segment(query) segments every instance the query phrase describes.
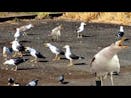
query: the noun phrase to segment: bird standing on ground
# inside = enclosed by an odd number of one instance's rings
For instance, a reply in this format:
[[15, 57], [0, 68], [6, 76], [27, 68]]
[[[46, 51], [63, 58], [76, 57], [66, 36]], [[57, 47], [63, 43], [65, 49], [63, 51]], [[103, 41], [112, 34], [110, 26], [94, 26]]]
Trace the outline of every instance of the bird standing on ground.
[[20, 84], [19, 83], [15, 83], [15, 79], [11, 77], [12, 78], [8, 78], [8, 86], [20, 86]]
[[29, 24], [27, 25], [26, 25], [19, 27], [20, 32], [24, 32], [24, 36], [25, 35], [26, 35], [28, 34], [24, 31], [26, 31], [30, 29], [35, 26], [32, 25], [34, 24]]
[[16, 33], [14, 35], [15, 40], [18, 41], [18, 39], [21, 35], [20, 29], [18, 28], [16, 28]]
[[70, 46], [68, 45], [64, 45], [66, 46], [62, 47], [66, 49], [65, 56], [69, 61], [70, 59], [70, 62], [68, 66], [72, 66], [73, 64], [73, 59], [84, 59], [84, 57], [80, 57], [75, 55], [76, 54], [72, 54], [70, 50]]
[[48, 48], [52, 51], [51, 52], [55, 54], [55, 59], [54, 57], [53, 61], [58, 60], [60, 60], [60, 55], [64, 55], [65, 54], [64, 51], [63, 51], [59, 49], [55, 46], [50, 43], [45, 43], [45, 46], [48, 47], [50, 47]]
[[59, 76], [61, 77], [58, 78], [58, 80], [62, 85], [64, 82], [64, 75], [63, 74]]
[[77, 30], [77, 38], [82, 38], [82, 34], [81, 34], [84, 30], [84, 26], [87, 24], [83, 22], [81, 22], [80, 26]]
[[120, 30], [117, 34], [118, 39], [121, 39], [124, 35], [124, 31], [123, 26], [120, 26]]
[[117, 57], [117, 53], [124, 49], [128, 47], [128, 46], [123, 45], [123, 43], [125, 39], [126, 38], [121, 38], [123, 39], [119, 40], [107, 47], [106, 47], [96, 54], [93, 58], [90, 64], [90, 68], [92, 73], [95, 73], [97, 79], [98, 78], [100, 81], [101, 79], [101, 85], [103, 85], [103, 79], [105, 79], [106, 78], [108, 74], [110, 74], [111, 84], [114, 85], [113, 80], [113, 72], [118, 72], [119, 74], [120, 69], [120, 65], [118, 55]]
[[61, 30], [63, 26], [62, 25], [58, 25], [60, 26], [55, 27], [52, 31], [50, 35], [47, 36], [51, 36], [53, 41], [58, 41], [60, 39], [61, 35]]
[[13, 44], [12, 45], [12, 48], [15, 53], [13, 56], [14, 58], [17, 54], [20, 55], [20, 57], [23, 57], [23, 52], [25, 51], [25, 47], [17, 41], [16, 40], [9, 43]]
[[30, 81], [27, 85], [26, 83], [26, 86], [37, 86], [38, 85], [38, 81], [40, 80], [34, 80]]
[[35, 50], [35, 49], [30, 47], [26, 47], [25, 50], [26, 51], [28, 51], [29, 52], [31, 56], [35, 57], [33, 58], [35, 59], [31, 60], [31, 62], [35, 61], [35, 63], [37, 63], [37, 59], [40, 58], [44, 58], [45, 60], [45, 56], [44, 56], [39, 52]]
[[17, 58], [13, 58], [5, 61], [5, 62], [2, 64], [7, 65], [5, 69], [8, 70], [7, 66], [8, 68], [8, 64], [10, 66], [15, 66], [14, 70], [13, 67], [11, 70], [17, 71], [18, 68], [17, 65], [25, 61], [25, 59], [18, 57]]

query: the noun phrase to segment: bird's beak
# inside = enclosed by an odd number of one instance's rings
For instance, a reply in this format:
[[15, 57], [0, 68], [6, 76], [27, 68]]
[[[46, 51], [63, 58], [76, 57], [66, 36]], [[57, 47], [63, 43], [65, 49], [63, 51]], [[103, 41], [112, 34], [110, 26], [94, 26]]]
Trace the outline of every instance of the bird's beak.
[[120, 47], [127, 48], [129, 47], [127, 45], [123, 45], [124, 40], [125, 42], [126, 37], [122, 37], [118, 42], [118, 46]]

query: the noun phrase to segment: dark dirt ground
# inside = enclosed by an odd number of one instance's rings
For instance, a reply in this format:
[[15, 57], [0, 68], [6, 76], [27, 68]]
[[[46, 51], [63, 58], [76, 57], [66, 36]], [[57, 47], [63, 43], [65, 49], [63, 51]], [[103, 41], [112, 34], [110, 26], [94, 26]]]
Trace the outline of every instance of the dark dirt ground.
[[[73, 21], [57, 20], [52, 20], [46, 19], [44, 20], [35, 20], [23, 21], [15, 23], [9, 22], [1, 22], [0, 25], [0, 47], [4, 46], [4, 45], [8, 46], [12, 46], [8, 43], [14, 40], [13, 35], [15, 32], [15, 28], [24, 25], [31, 23], [34, 24], [35, 27], [28, 31], [28, 36], [21, 37], [21, 43], [25, 46], [33, 47], [34, 48], [39, 51], [45, 56], [48, 58], [44, 59], [46, 60], [40, 59], [38, 63], [32, 63], [28, 60], [25, 62], [18, 65], [18, 69], [17, 71], [5, 70], [1, 69], [0, 72], [0, 86], [7, 86], [7, 79], [10, 77], [14, 77], [16, 80], [16, 82], [21, 83], [23, 86], [31, 80], [34, 79], [38, 79], [39, 81], [39, 86], [90, 86], [95, 85], [95, 77], [89, 73], [89, 63], [92, 58], [98, 51], [116, 41], [116, 37], [115, 35], [119, 29], [119, 25], [110, 24], [94, 23], [87, 23], [87, 24], [83, 33], [84, 37], [81, 39], [77, 39], [75, 30], [79, 26], [80, 22]], [[120, 59], [121, 67], [121, 71], [119, 75], [115, 75], [114, 78], [114, 84], [117, 86], [122, 86], [131, 85], [131, 51], [130, 47], [131, 43], [131, 27], [127, 26], [124, 26], [125, 31], [125, 35], [128, 39], [130, 39], [125, 42], [129, 47], [128, 49], [123, 51], [118, 54]], [[44, 47], [44, 42], [49, 42], [64, 50], [62, 47], [68, 43], [71, 47], [71, 51], [77, 55], [85, 57], [85, 59], [81, 60], [75, 60], [74, 62], [74, 66], [70, 67], [66, 67], [69, 62], [68, 60], [62, 59], [59, 61], [53, 61], [51, 60], [55, 57], [54, 56], [50, 51], [48, 48]], [[59, 25], [60, 24], [62, 24], [64, 28], [62, 30], [62, 36], [60, 40], [61, 41], [53, 42], [51, 41], [50, 37], [47, 36], [51, 30], [55, 27]], [[65, 76], [65, 81], [70, 82], [67, 84], [61, 84], [57, 81], [58, 77], [62, 74], [66, 75]], [[3, 65], [4, 59], [2, 56], [2, 48], [0, 48], [0, 56], [1, 62], [0, 66], [2, 67]], [[111, 84], [108, 78], [104, 83], [106, 85], [111, 85]], [[25, 58], [29, 59], [33, 59], [32, 58], [31, 56], [25, 56]]]

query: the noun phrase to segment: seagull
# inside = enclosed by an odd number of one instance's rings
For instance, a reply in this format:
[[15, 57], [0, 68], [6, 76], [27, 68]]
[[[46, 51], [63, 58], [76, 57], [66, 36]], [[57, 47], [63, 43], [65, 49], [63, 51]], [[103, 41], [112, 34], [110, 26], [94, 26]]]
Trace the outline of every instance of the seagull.
[[[18, 57], [16, 58], [12, 58], [8, 60], [6, 60], [3, 64], [5, 65], [15, 66], [14, 70], [13, 67], [11, 70], [17, 71], [17, 65], [25, 61], [25, 59]], [[6, 70], [8, 70], [7, 66], [6, 66]]]
[[63, 84], [64, 82], [64, 75], [62, 74], [58, 79], [59, 82]]
[[27, 51], [31, 54], [30, 55], [34, 57], [36, 59], [31, 60], [31, 62], [35, 61], [35, 63], [37, 63], [37, 59], [40, 58], [44, 58], [45, 60], [46, 56], [45, 58], [41, 53], [37, 51], [33, 48], [29, 47], [25, 47], [25, 51]]
[[30, 81], [27, 85], [26, 83], [26, 86], [37, 86], [38, 85], [38, 81], [40, 80], [34, 80]]
[[120, 26], [120, 30], [117, 34], [118, 39], [121, 39], [124, 35], [124, 31], [123, 26]]
[[84, 30], [84, 26], [87, 24], [83, 22], [81, 22], [80, 26], [77, 30], [77, 38], [82, 38], [82, 34], [79, 33], [82, 33]]
[[65, 56], [69, 61], [70, 59], [70, 62], [68, 66], [72, 66], [73, 64], [73, 59], [84, 59], [84, 57], [80, 57], [75, 55], [76, 54], [72, 54], [70, 50], [70, 46], [68, 45], [64, 45], [66, 46], [62, 47], [66, 49]]
[[47, 36], [51, 36], [53, 40], [57, 40], [58, 42], [59, 38], [60, 36], [61, 38], [61, 33], [62, 25], [58, 25], [60, 26], [55, 27], [52, 31], [50, 35]]
[[21, 35], [20, 29], [18, 28], [16, 28], [16, 33], [14, 35], [15, 40], [18, 41], [18, 39]]
[[26, 25], [19, 27], [20, 32], [24, 32], [24, 34], [25, 35], [27, 35], [25, 32], [26, 31], [32, 28], [33, 27], [35, 26], [33, 24], [29, 24], [27, 25]]
[[12, 45], [12, 48], [15, 53], [13, 56], [14, 57], [18, 54], [21, 56], [19, 57], [23, 57], [23, 52], [25, 51], [25, 47], [17, 41], [15, 40], [9, 43], [13, 44]]
[[15, 79], [11, 77], [12, 78], [8, 78], [8, 86], [20, 86], [20, 84], [19, 83], [15, 83]]
[[111, 84], [114, 85], [113, 80], [113, 72], [118, 72], [118, 74], [120, 70], [120, 66], [119, 59], [117, 53], [126, 48], [128, 48], [128, 46], [124, 45], [123, 44], [123, 43], [125, 39], [125, 37], [124, 37], [120, 40], [116, 41], [116, 42], [111, 44], [111, 45], [106, 47], [100, 51], [95, 55], [91, 61], [90, 66], [90, 71], [96, 75], [96, 79], [97, 78], [101, 81], [101, 85], [103, 85], [103, 79], [105, 79], [106, 78], [108, 74], [110, 74]]
[[9, 55], [10, 57], [13, 52], [13, 49], [11, 48], [9, 48], [5, 46], [3, 48], [3, 53], [2, 51], [3, 57], [8, 58]]
[[48, 47], [49, 47], [49, 48], [54, 55], [55, 53], [55, 59], [54, 57], [53, 61], [58, 60], [60, 60], [60, 55], [64, 55], [65, 54], [64, 51], [63, 51], [59, 49], [55, 46], [50, 43], [45, 43], [45, 46]]

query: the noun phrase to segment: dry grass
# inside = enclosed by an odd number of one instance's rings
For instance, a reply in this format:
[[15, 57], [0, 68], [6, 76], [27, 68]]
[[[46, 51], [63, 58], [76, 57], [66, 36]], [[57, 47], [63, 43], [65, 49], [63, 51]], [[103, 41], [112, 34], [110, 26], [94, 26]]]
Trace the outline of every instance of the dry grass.
[[129, 12], [68, 12], [64, 14], [61, 18], [62, 19], [70, 19], [89, 22], [93, 22], [108, 23], [113, 23], [117, 24], [130, 25], [131, 23], [131, 13]]
[[[68, 19], [87, 22], [91, 22], [106, 23], [111, 23], [118, 24], [127, 25], [131, 25], [131, 12], [64, 12], [63, 16], [62, 16], [57, 19]], [[39, 19], [43, 19], [47, 16], [48, 16], [49, 13], [53, 13], [51, 12], [0, 12], [0, 17], [12, 16], [17, 15], [32, 14], [37, 14], [37, 17], [35, 18]]]

